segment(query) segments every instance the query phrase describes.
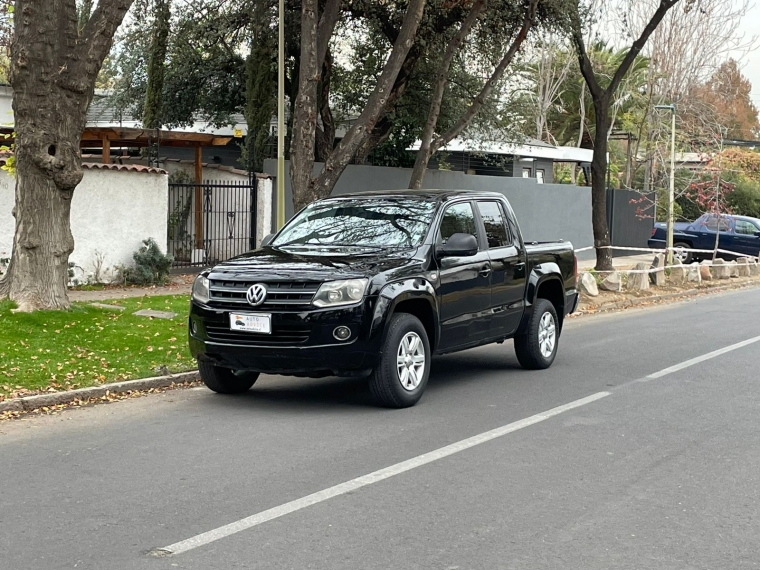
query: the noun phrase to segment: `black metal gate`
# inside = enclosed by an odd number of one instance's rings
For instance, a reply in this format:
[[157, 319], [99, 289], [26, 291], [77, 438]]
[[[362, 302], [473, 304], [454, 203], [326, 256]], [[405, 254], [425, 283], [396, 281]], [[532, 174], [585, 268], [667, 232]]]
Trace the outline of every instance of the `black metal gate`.
[[248, 181], [206, 181], [199, 184], [187, 183], [169, 183], [168, 232], [168, 251], [174, 258], [174, 267], [182, 267], [212, 265], [256, 248], [256, 179]]

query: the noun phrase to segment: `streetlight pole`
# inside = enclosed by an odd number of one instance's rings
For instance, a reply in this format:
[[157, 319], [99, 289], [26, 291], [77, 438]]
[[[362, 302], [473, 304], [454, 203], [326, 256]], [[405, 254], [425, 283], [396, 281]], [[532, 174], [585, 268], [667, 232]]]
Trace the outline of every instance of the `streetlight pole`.
[[675, 163], [675, 144], [676, 122], [676, 109], [674, 104], [668, 105], [657, 105], [654, 109], [661, 109], [670, 110], [672, 118], [671, 131], [671, 167], [669, 191], [668, 204], [667, 237], [666, 236], [667, 258], [667, 265], [673, 265], [673, 238], [674, 216]]
[[281, 229], [285, 223], [285, 167], [284, 154], [285, 138], [284, 115], [285, 82], [284, 39], [284, 0], [279, 0], [279, 34], [278, 57], [278, 119], [277, 126], [278, 146], [277, 169], [277, 205], [276, 226], [277, 230]]

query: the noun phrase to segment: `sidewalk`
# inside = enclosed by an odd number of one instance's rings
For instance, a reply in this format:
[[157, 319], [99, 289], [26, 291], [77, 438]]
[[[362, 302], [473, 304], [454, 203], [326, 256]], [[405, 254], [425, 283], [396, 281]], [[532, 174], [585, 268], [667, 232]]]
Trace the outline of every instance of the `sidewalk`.
[[[631, 269], [638, 263], [643, 262], [649, 265], [651, 264], [654, 258], [655, 253], [647, 253], [637, 255], [614, 257], [613, 260], [613, 267], [616, 269]], [[596, 261], [594, 258], [589, 260], [578, 260], [578, 271], [588, 271], [594, 268]]]
[[170, 277], [170, 282], [164, 286], [140, 287], [109, 287], [101, 290], [91, 291], [69, 290], [69, 298], [71, 302], [98, 302], [107, 300], [149, 296], [174, 295], [190, 295], [192, 285], [195, 275], [174, 275]]

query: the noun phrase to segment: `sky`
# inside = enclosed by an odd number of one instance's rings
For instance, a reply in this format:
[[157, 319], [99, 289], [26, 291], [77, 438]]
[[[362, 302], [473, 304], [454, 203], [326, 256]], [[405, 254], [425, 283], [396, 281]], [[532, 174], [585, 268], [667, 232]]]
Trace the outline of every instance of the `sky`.
[[[760, 42], [756, 42], [754, 49], [747, 54], [743, 54], [739, 59], [744, 75], [749, 79], [753, 86], [752, 95], [753, 101], [756, 107], [760, 108]], [[740, 32], [744, 34], [745, 38], [749, 39], [760, 34], [760, 3], [756, 1], [747, 14], [740, 26]]]

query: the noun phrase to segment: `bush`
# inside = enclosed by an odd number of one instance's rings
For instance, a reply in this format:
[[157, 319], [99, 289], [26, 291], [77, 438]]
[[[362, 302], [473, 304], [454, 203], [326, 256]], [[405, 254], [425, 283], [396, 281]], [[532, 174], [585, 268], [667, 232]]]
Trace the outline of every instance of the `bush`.
[[143, 241], [143, 245], [133, 256], [136, 266], [125, 268], [122, 271], [125, 283], [140, 285], [159, 284], [165, 283], [171, 267], [173, 260], [172, 256], [163, 254], [158, 245], [151, 237]]

